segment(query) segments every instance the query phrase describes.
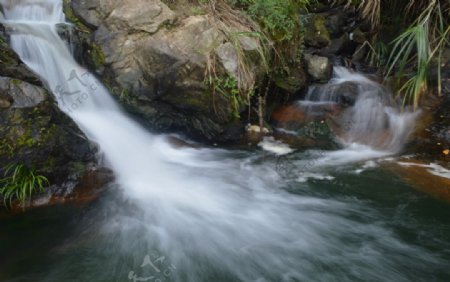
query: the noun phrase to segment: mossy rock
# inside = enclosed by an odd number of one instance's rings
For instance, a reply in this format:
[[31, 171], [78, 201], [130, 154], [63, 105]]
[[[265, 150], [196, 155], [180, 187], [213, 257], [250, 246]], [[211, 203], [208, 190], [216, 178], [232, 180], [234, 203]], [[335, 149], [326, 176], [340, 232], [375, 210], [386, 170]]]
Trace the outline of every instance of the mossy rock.
[[105, 55], [103, 51], [100, 46], [94, 43], [93, 43], [88, 51], [88, 52], [90, 55], [90, 62], [92, 63], [92, 67], [96, 70], [98, 70], [104, 68], [105, 62]]
[[[0, 171], [10, 163], [23, 164], [29, 167], [34, 167], [41, 173], [49, 178], [52, 184], [59, 184], [67, 180], [68, 175], [78, 174], [79, 170], [73, 172], [71, 163], [83, 163], [87, 164], [95, 162], [95, 149], [70, 119], [58, 109], [49, 94], [42, 90], [45, 94], [44, 100], [37, 100], [35, 105], [28, 104], [18, 107], [17, 93], [7, 91], [2, 93], [2, 97], [6, 97], [10, 103], [9, 107], [0, 109], [0, 149]], [[14, 83], [26, 86], [27, 82], [18, 80]], [[29, 86], [22, 89], [30, 89]]]
[[287, 74], [283, 72], [281, 73], [275, 73], [274, 77], [273, 78], [274, 81], [276, 86], [282, 89], [290, 94], [294, 94], [300, 91], [306, 87], [306, 75], [301, 67], [298, 67], [290, 69], [290, 74]]
[[302, 21], [305, 23], [304, 28], [304, 40], [305, 44], [311, 47], [321, 48], [329, 45], [331, 41], [329, 32], [326, 27], [326, 19], [321, 15], [307, 15]]

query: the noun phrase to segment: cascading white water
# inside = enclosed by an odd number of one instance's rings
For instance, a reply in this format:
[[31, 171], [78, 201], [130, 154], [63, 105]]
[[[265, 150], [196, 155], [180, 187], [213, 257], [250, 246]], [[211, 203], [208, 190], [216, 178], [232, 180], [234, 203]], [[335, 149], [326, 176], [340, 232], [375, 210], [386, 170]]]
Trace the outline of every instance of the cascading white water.
[[[276, 171], [269, 166], [254, 164], [251, 160], [232, 157], [227, 151], [204, 149], [176, 149], [170, 146], [163, 137], [150, 134], [123, 114], [105, 89], [92, 75], [77, 64], [56, 32], [55, 24], [64, 21], [61, 0], [37, 0], [3, 1], [4, 23], [11, 29], [11, 45], [26, 64], [42, 78], [54, 93], [60, 108], [75, 121], [90, 139], [98, 143], [109, 165], [117, 174], [117, 182], [137, 210], [135, 217], [119, 216], [105, 228], [105, 232], [114, 232], [116, 236], [113, 249], [140, 249], [155, 246], [177, 267], [170, 276], [173, 281], [329, 281], [334, 280], [407, 281], [410, 274], [423, 269], [423, 265], [439, 263], [439, 260], [424, 250], [405, 244], [381, 224], [371, 222], [370, 218], [376, 211], [370, 210], [357, 200], [347, 201], [293, 195], [283, 190], [284, 181]], [[132, 278], [124, 276], [116, 278], [122, 282]], [[117, 265], [112, 265], [107, 271], [113, 271]], [[361, 236], [365, 238], [364, 243], [360, 243]], [[411, 262], [411, 257], [419, 258]]]
[[299, 102], [304, 104], [306, 102], [310, 107], [316, 104], [321, 105], [325, 103], [335, 103], [346, 104], [354, 102], [353, 106], [347, 108], [340, 116], [339, 123], [342, 129], [340, 136], [344, 145], [349, 146], [354, 146], [358, 144], [368, 145], [372, 147], [386, 152], [392, 154], [400, 151], [414, 128], [418, 112], [399, 111], [399, 107], [393, 99], [393, 95], [387, 88], [363, 75], [349, 70], [343, 67], [334, 67], [334, 78], [326, 85], [311, 87], [303, 102]]

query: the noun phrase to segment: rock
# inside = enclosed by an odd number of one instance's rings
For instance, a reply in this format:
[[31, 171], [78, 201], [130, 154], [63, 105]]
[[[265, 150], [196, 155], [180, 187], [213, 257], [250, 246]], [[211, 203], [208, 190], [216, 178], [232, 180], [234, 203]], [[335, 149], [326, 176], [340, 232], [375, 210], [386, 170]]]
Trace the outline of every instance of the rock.
[[314, 81], [318, 81], [325, 82], [329, 80], [331, 76], [331, 72], [332, 68], [330, 61], [328, 58], [315, 55], [305, 54], [304, 58], [305, 60], [307, 71], [308, 73]]
[[148, 0], [133, 0], [133, 2], [128, 1], [128, 3], [121, 3], [126, 1], [114, 1], [117, 3], [112, 11], [106, 19], [106, 24], [113, 30], [126, 30], [131, 33], [141, 31], [150, 33], [154, 33], [164, 24], [174, 22], [174, 13], [164, 4], [160, 1]]
[[11, 77], [31, 83], [39, 86], [43, 84], [40, 79], [31, 71], [24, 65], [20, 59], [16, 54], [9, 46], [7, 42], [7, 36], [3, 25], [0, 25], [0, 76]]
[[[148, 126], [159, 131], [180, 131], [194, 138], [212, 141], [227, 141], [237, 138], [226, 132], [236, 132], [235, 118], [245, 109], [245, 97], [236, 98], [231, 93], [238, 87], [228, 83], [230, 77], [244, 85], [254, 85], [257, 77], [264, 71], [257, 67], [262, 63], [258, 58], [259, 41], [248, 36], [241, 35], [233, 42], [228, 42], [212, 16], [202, 15], [179, 17], [159, 0], [119, 1], [92, 1], [72, 0], [72, 7], [74, 14], [80, 17], [81, 21], [94, 28], [93, 42], [103, 63], [102, 79], [109, 87], [128, 111], [137, 116]], [[243, 77], [242, 72], [238, 71], [241, 62], [236, 51], [236, 44], [240, 44], [239, 48], [250, 55], [249, 73]], [[250, 31], [246, 26], [236, 27], [236, 33]], [[217, 60], [215, 64], [211, 61], [214, 56]], [[238, 128], [243, 132], [242, 123]], [[141, 10], [134, 7], [146, 7]]]
[[332, 39], [329, 46], [318, 51], [318, 54], [322, 56], [328, 56], [332, 55], [347, 56], [352, 55], [355, 51], [356, 46], [355, 42], [351, 41], [347, 33], [344, 34], [338, 38], [334, 39]]
[[352, 56], [352, 63], [357, 63], [362, 62], [364, 61], [369, 50], [366, 46], [363, 45], [359, 45], [356, 49], [355, 53]]
[[328, 122], [328, 118], [331, 112], [336, 111], [333, 105], [321, 105], [313, 109], [307, 106], [297, 103], [289, 105], [280, 107], [274, 111], [271, 118], [271, 122], [275, 129], [275, 137], [282, 140], [286, 143], [295, 148], [309, 148], [313, 147], [330, 148], [335, 148], [334, 136]]
[[450, 49], [446, 49], [448, 50], [443, 52], [442, 77], [441, 75], [442, 90], [442, 96], [440, 97], [429, 95], [421, 101], [421, 108], [422, 112], [420, 116], [417, 120], [416, 131], [406, 149], [406, 153], [418, 155], [419, 160], [426, 162], [436, 162], [450, 169], [450, 155], [445, 153], [450, 149], [450, 65]]
[[59, 187], [51, 187], [50, 191], [47, 191], [50, 197], [46, 205], [51, 205], [70, 202], [80, 204], [93, 201], [99, 197], [107, 188], [107, 184], [115, 180], [114, 172], [106, 168], [91, 168], [86, 171], [77, 179], [70, 179], [61, 186]]
[[306, 87], [306, 82], [307, 78], [302, 67], [297, 67], [289, 69], [289, 75], [282, 73], [276, 73], [273, 78], [275, 85], [290, 94], [294, 94], [299, 92]]
[[320, 122], [325, 120], [329, 114], [335, 114], [338, 110], [335, 105], [331, 104], [309, 105], [296, 102], [286, 106], [281, 106], [274, 111], [272, 115], [271, 120], [275, 127], [284, 129], [288, 131], [296, 131], [300, 130], [309, 123], [312, 122], [319, 121]]
[[216, 49], [216, 53], [222, 63], [224, 67], [230, 75], [237, 79], [238, 77], [238, 63], [239, 65], [237, 53], [235, 48], [231, 43], [227, 42], [223, 44], [222, 44]]
[[[69, 179], [60, 185], [52, 185], [43, 191], [33, 195], [32, 199], [31, 199], [22, 205], [16, 201], [13, 201], [11, 207], [8, 207], [8, 214], [15, 213], [19, 213], [24, 211], [24, 209], [28, 210], [45, 206], [57, 205], [71, 203], [69, 204], [83, 205], [91, 202], [101, 196], [104, 191], [108, 188], [108, 184], [114, 180], [114, 175], [111, 170], [104, 168], [91, 168], [79, 176], [81, 177]], [[2, 200], [0, 203], [0, 214], [3, 206]]]
[[[436, 199], [450, 203], [450, 177], [449, 179], [450, 172], [444, 168], [437, 165], [425, 163], [419, 160], [407, 159], [387, 165], [389, 168], [409, 183], [416, 189], [431, 196]], [[443, 175], [447, 173], [447, 177]]]
[[42, 102], [45, 98], [45, 90], [42, 88], [28, 83], [17, 79], [13, 79], [5, 77], [0, 77], [0, 92], [7, 93], [7, 94], [13, 102], [11, 106], [14, 108], [22, 108], [33, 107], [37, 105]]
[[313, 99], [315, 96], [319, 97], [326, 94], [328, 100], [332, 101], [336, 103], [340, 106], [345, 108], [346, 107], [353, 106], [355, 103], [359, 93], [358, 86], [356, 83], [349, 81], [337, 84], [314, 85], [309, 88], [309, 94]]
[[86, 25], [94, 29], [100, 26], [102, 21], [108, 13], [111, 13], [111, 9], [113, 8], [112, 1], [109, 1], [109, 6], [106, 6], [102, 0], [74, 0], [70, 2], [72, 10], [76, 17], [75, 21], [79, 19]]
[[13, 101], [11, 97], [4, 94], [0, 92], [0, 110], [2, 109], [6, 109], [10, 107]]
[[359, 29], [361, 28], [357, 28], [352, 32], [351, 32], [349, 36], [351, 40], [359, 44], [362, 44], [368, 40], [368, 38], [366, 34]]
[[[57, 185], [63, 183], [71, 175], [79, 175], [87, 164], [96, 162], [95, 154], [97, 149], [90, 144], [75, 124], [56, 107], [54, 102], [43, 88], [15, 79], [0, 77], [0, 97], [5, 97], [10, 104], [9, 108], [0, 108], [0, 137], [2, 141], [0, 145], [0, 168], [4, 168], [10, 163], [21, 164], [38, 169], [39, 173], [45, 175], [51, 183]], [[4, 172], [0, 170], [0, 176]]]
[[430, 162], [438, 162], [446, 167], [450, 168], [450, 155], [444, 153], [445, 150], [450, 149], [450, 114], [448, 110], [450, 105], [450, 99], [447, 94], [440, 99], [432, 99], [432, 96], [427, 98], [427, 100], [423, 106], [422, 104], [423, 113], [419, 118], [413, 138], [411, 138], [412, 142], [406, 147], [406, 153], [416, 154], [421, 161]]
[[321, 15], [315, 14], [313, 15], [309, 15], [304, 22], [306, 22], [305, 28], [305, 32], [304, 36], [305, 44], [311, 47], [321, 48], [330, 45], [330, 35], [326, 27], [326, 19]]
[[243, 35], [239, 35], [238, 34], [239, 42], [243, 50], [248, 51], [253, 51], [257, 50], [261, 47], [258, 41], [255, 39], [248, 36]]
[[262, 141], [265, 137], [266, 136], [272, 132], [267, 128], [265, 127], [262, 128], [258, 125], [247, 124], [245, 128], [245, 139], [248, 145], [255, 145]]
[[343, 32], [343, 28], [345, 24], [345, 16], [342, 10], [339, 10], [335, 13], [331, 13], [331, 14], [326, 16], [326, 27], [329, 32], [331, 37], [334, 38], [339, 37], [341, 36]]
[[271, 119], [278, 125], [285, 123], [291, 122], [295, 122], [304, 123], [306, 119], [306, 113], [302, 110], [299, 108], [297, 104], [291, 104], [293, 105], [285, 106], [281, 106], [273, 112]]
[[248, 133], [256, 133], [260, 134], [262, 132], [264, 134], [266, 134], [270, 133], [270, 130], [265, 127], [262, 128], [262, 131], [261, 131], [261, 127], [257, 125], [253, 125], [249, 124], [245, 128]]

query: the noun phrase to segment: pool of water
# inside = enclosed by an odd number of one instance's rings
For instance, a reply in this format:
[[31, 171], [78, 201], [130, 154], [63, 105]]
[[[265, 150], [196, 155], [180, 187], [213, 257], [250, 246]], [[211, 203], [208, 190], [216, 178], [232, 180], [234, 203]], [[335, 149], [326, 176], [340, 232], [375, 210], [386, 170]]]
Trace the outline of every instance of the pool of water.
[[[237, 191], [235, 197], [249, 197], [249, 205], [256, 200], [259, 204], [251, 209], [252, 217], [262, 216], [266, 226], [243, 217], [242, 221], [254, 226], [255, 234], [248, 231], [245, 226], [230, 220], [231, 227], [226, 227], [228, 217], [191, 225], [189, 221], [180, 221], [180, 226], [164, 225], [171, 220], [170, 210], [164, 209], [164, 216], [157, 210], [159, 206], [128, 196], [121, 188], [114, 185], [98, 200], [85, 206], [62, 205], [37, 209], [21, 214], [0, 217], [0, 281], [266, 281], [450, 281], [450, 206], [417, 191], [382, 166], [370, 166], [363, 162], [305, 171], [296, 160], [306, 158], [305, 152], [286, 159], [279, 159], [258, 153], [227, 153], [220, 156], [242, 170], [264, 171], [264, 175], [275, 173], [269, 178], [276, 178], [275, 184], [262, 177], [248, 180], [256, 186], [267, 186], [268, 192], [259, 196], [267, 199], [253, 199], [251, 195]], [[201, 221], [206, 214], [195, 214], [186, 207], [186, 216]], [[268, 195], [283, 194], [277, 207]], [[236, 216], [246, 213], [245, 207], [236, 207], [241, 209], [229, 211]], [[191, 198], [194, 202], [208, 199]], [[233, 176], [223, 172], [222, 177]], [[184, 186], [180, 182], [180, 194]], [[290, 220], [282, 224], [278, 220]], [[201, 211], [207, 214], [210, 208]], [[216, 181], [224, 180], [217, 176]]]

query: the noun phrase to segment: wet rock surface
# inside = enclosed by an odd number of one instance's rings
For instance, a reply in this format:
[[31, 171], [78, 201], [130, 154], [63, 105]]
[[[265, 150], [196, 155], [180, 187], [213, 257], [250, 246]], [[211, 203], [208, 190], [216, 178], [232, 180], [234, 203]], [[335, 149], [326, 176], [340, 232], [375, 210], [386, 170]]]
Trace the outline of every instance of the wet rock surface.
[[445, 167], [450, 168], [450, 80], [450, 50], [448, 49], [443, 53], [445, 54], [442, 63], [442, 96], [428, 95], [423, 101], [421, 117], [418, 119], [417, 130], [406, 150], [409, 153], [417, 154], [419, 160], [430, 162], [436, 161]]
[[8, 42], [8, 34], [7, 29], [4, 25], [0, 24], [0, 76], [7, 77], [11, 77], [20, 80], [25, 81], [39, 86], [43, 84], [40, 79], [31, 71], [26, 67], [14, 51], [9, 47]]
[[437, 173], [432, 169], [430, 169], [430, 164], [419, 160], [413, 160], [410, 159], [402, 161], [401, 164], [391, 164], [387, 167], [398, 175], [402, 177], [405, 181], [409, 183], [419, 191], [429, 195], [434, 198], [445, 202], [450, 203], [450, 178], [435, 174]]
[[[84, 173], [75, 177], [73, 175], [62, 183], [57, 185], [53, 185], [47, 188], [43, 192], [36, 194], [28, 201], [24, 205], [14, 202], [7, 208], [7, 214], [23, 212], [27, 210], [48, 206], [64, 204], [70, 204], [80, 206], [91, 202], [97, 199], [110, 188], [110, 184], [114, 181], [114, 175], [108, 168], [89, 168]], [[0, 216], [1, 216], [3, 205], [0, 201]]]
[[[74, 169], [70, 167], [90, 162], [94, 162], [96, 149], [87, 140], [72, 121], [56, 108], [46, 90], [22, 81], [15, 82], [8, 78], [0, 78], [0, 89], [10, 102], [9, 108], [0, 109], [0, 134], [2, 141], [0, 148], [0, 162], [4, 168], [8, 163], [24, 164], [30, 167], [35, 167], [43, 174], [47, 176], [52, 183], [58, 183], [64, 180]], [[8, 84], [11, 88], [2, 89], [4, 83]]]
[[29, 168], [34, 168], [38, 173], [47, 177], [52, 185], [61, 187], [70, 177], [75, 182], [79, 181], [88, 166], [96, 164], [96, 147], [90, 143], [73, 122], [59, 110], [51, 96], [46, 89], [42, 87], [42, 82], [22, 63], [18, 57], [8, 46], [6, 37], [0, 36], [0, 42], [1, 55], [0, 64], [6, 66], [0, 68], [0, 177], [3, 177], [5, 168], [9, 165], [24, 165]]

